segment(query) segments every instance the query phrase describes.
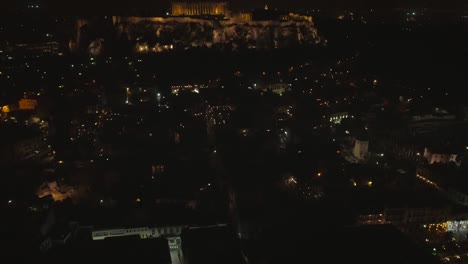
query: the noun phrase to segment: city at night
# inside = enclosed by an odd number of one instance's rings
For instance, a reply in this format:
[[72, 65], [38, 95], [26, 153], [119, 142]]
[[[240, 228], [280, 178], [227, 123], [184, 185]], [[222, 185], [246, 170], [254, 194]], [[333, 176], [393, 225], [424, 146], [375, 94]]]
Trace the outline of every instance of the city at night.
[[276, 264], [303, 263], [468, 264], [468, 2], [464, 0], [296, 0], [168, 0], [100, 1], [18, 0], [2, 3], [0, 22], [0, 168], [3, 189], [0, 193], [0, 254], [4, 263], [49, 262], [95, 263], [216, 264]]

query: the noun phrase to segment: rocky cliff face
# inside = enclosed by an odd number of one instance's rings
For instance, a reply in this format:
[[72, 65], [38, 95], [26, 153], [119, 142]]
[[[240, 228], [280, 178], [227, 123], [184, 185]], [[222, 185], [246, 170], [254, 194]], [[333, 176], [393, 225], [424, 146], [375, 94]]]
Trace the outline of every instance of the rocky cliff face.
[[185, 47], [210, 47], [218, 45], [223, 45], [232, 46], [233, 49], [244, 47], [249, 48], [281, 48], [299, 45], [314, 45], [319, 43], [320, 39], [315, 28], [313, 23], [304, 21], [289, 21], [285, 22], [273, 21], [259, 21], [243, 22], [232, 20], [208, 20], [185, 18], [119, 18], [115, 23], [118, 34], [124, 34], [130, 41], [135, 40], [141, 45], [156, 46], [173, 45]]

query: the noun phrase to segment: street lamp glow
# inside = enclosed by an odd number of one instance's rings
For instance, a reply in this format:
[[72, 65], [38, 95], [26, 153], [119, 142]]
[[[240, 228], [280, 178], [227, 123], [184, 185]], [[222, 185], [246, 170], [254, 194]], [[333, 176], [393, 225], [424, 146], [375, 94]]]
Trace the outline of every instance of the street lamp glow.
[[297, 184], [297, 180], [293, 177], [295, 176], [291, 176], [287, 179], [287, 183], [288, 185]]

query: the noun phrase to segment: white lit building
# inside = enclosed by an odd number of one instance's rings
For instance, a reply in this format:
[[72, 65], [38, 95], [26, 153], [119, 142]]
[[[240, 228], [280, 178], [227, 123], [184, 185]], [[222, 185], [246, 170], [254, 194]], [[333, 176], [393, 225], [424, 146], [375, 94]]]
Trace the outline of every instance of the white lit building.
[[102, 240], [109, 237], [114, 237], [129, 236], [138, 235], [142, 239], [162, 237], [161, 236], [167, 237], [171, 237], [180, 236], [182, 230], [186, 226], [165, 226], [161, 227], [157, 227], [151, 228], [147, 227], [129, 228], [123, 229], [125, 228], [113, 229], [97, 230], [92, 232], [92, 240]]
[[155, 230], [147, 227], [139, 227], [141, 228], [119, 229], [113, 229], [105, 230], [93, 231], [92, 234], [92, 239], [95, 240], [102, 240], [108, 237], [114, 237], [129, 236], [136, 235], [140, 236], [140, 238], [144, 239], [146, 238], [157, 237]]
[[437, 163], [446, 164], [450, 162], [454, 162], [458, 165], [459, 165], [457, 159], [457, 154], [450, 153], [447, 151], [438, 151], [435, 149], [431, 149], [426, 147], [424, 151], [424, 158], [426, 158], [429, 163], [430, 164]]

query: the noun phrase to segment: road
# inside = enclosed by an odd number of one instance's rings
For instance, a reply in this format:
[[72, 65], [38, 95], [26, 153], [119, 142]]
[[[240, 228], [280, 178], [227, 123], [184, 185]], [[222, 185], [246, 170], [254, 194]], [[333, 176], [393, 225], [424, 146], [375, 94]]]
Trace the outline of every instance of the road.
[[439, 191], [443, 192], [445, 193], [446, 191], [437, 184], [434, 182], [418, 174], [416, 175], [418, 179], [429, 185], [430, 185]]

